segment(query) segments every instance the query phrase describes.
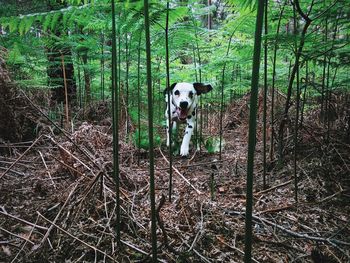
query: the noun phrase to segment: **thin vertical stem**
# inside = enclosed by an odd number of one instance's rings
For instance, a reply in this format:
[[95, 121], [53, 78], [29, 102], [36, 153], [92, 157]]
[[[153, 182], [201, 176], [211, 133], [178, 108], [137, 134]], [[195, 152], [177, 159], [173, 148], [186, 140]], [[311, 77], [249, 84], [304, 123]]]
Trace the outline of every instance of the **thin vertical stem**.
[[104, 35], [102, 32], [101, 41], [101, 76], [101, 97], [104, 102], [105, 99], [105, 95], [104, 97], [105, 91], [105, 69], [104, 52]]
[[[296, 205], [298, 202], [298, 187], [297, 166], [297, 158], [298, 138], [298, 124], [299, 118], [300, 92], [300, 88], [299, 71], [299, 67], [297, 67], [296, 72], [296, 117], [295, 121], [294, 138], [294, 154], [293, 158], [294, 172], [294, 194]], [[295, 5], [293, 5], [293, 13], [294, 33], [294, 45], [295, 53], [296, 53], [298, 48], [297, 43], [297, 32], [298, 34], [297, 27], [297, 19], [296, 14]]]
[[119, 141], [119, 134], [118, 125], [119, 121], [118, 114], [118, 91], [116, 83], [117, 81], [117, 63], [116, 34], [115, 11], [115, 0], [112, 0], [112, 73], [111, 71], [112, 79], [112, 107], [113, 129], [113, 177], [115, 181], [116, 185], [115, 192], [116, 190], [116, 230], [117, 242], [120, 246], [120, 223], [121, 219], [120, 212], [120, 206], [119, 183], [119, 147], [118, 149]]
[[306, 91], [308, 86], [309, 78], [309, 69], [308, 62], [306, 59], [305, 73], [305, 77], [306, 81], [304, 85], [304, 89], [303, 94], [302, 104], [300, 116], [300, 126], [304, 125], [303, 124], [304, 111], [306, 103]]
[[[126, 31], [125, 36], [125, 64], [126, 68], [125, 79], [126, 92], [125, 97], [125, 101], [126, 121], [125, 119], [126, 127], [126, 132], [128, 135], [129, 131], [129, 117], [128, 119], [129, 107], [129, 49], [131, 49], [131, 47], [129, 45], [128, 37], [128, 33]], [[130, 45], [132, 43], [130, 39]]]
[[[220, 134], [219, 143], [219, 160], [223, 159], [222, 158], [222, 146], [223, 128], [223, 121], [224, 103], [224, 90], [226, 63], [225, 61], [224, 64], [222, 71], [221, 90], [220, 112], [220, 123], [219, 130]], [[231, 33], [226, 53], [226, 57], [228, 57], [232, 41], [232, 40], [237, 28]]]
[[264, 0], [259, 0], [258, 5], [256, 22], [255, 35], [254, 49], [253, 64], [252, 75], [251, 88], [250, 111], [249, 125], [248, 140], [248, 149], [247, 172], [246, 200], [245, 234], [245, 248], [244, 263], [251, 263], [252, 251], [252, 220], [253, 198], [253, 188], [254, 166], [254, 157], [256, 138], [256, 126], [257, 104], [258, 93], [259, 75], [260, 64], [261, 44], [261, 37], [263, 24], [264, 8]]
[[267, 106], [267, 92], [268, 88], [267, 79], [267, 66], [268, 68], [267, 61], [268, 52], [267, 45], [268, 25], [267, 14], [268, 16], [268, 8], [267, 10], [268, 4], [268, 0], [265, 0], [264, 31], [265, 38], [264, 41], [264, 88], [263, 109], [263, 188], [266, 189], [266, 137], [266, 132]]
[[275, 104], [274, 106], [275, 98], [275, 90], [276, 70], [277, 53], [278, 47], [278, 37], [279, 35], [281, 22], [284, 11], [287, 1], [285, 1], [282, 7], [280, 12], [279, 17], [274, 44], [274, 52], [272, 66], [272, 78], [271, 105], [271, 117], [270, 121], [271, 129], [270, 150], [269, 157], [271, 162], [273, 161], [274, 151], [274, 138], [275, 134], [274, 119], [274, 110]]
[[[201, 64], [201, 59], [198, 40], [197, 26], [195, 21], [193, 17], [193, 22], [195, 31], [196, 47], [197, 54], [198, 60], [197, 64], [198, 66], [198, 81], [201, 82], [202, 80]], [[195, 122], [195, 136], [196, 140], [195, 145], [197, 150], [198, 144], [198, 137], [199, 139], [199, 147], [201, 152], [202, 133], [202, 123], [201, 125], [202, 119], [202, 115], [201, 115], [199, 120], [200, 124], [200, 128], [199, 137], [198, 134], [198, 121]], [[198, 109], [199, 107], [199, 113], [201, 110], [202, 104], [201, 95], [199, 99], [199, 104], [197, 108]], [[198, 117], [197, 110], [196, 115], [197, 121], [198, 119]], [[197, 75], [196, 78], [197, 80]]]
[[83, 105], [82, 104], [83, 97], [81, 76], [81, 72], [79, 64], [79, 57], [77, 62], [78, 66], [77, 64], [78, 73], [77, 71], [78, 77], [78, 84], [79, 100], [79, 108], [81, 109]]
[[138, 120], [138, 163], [138, 167], [140, 164], [140, 159], [141, 141], [141, 96], [140, 92], [141, 90], [140, 75], [141, 57], [141, 48], [142, 32], [140, 32], [140, 34], [138, 46], [138, 53], [137, 72], [137, 102]]
[[[117, 36], [118, 36], [118, 51], [117, 58], [118, 56], [117, 63], [117, 70], [118, 88], [118, 95], [119, 93], [118, 100], [118, 105], [122, 105], [122, 95], [121, 70], [121, 41], [120, 30], [120, 26], [118, 26]], [[118, 112], [118, 123], [122, 118], [122, 112], [120, 109]], [[118, 18], [121, 22], [121, 13], [119, 10], [118, 14]], [[121, 110], [121, 107], [120, 108]], [[119, 123], [118, 124], [119, 126]]]
[[[168, 199], [169, 197], [169, 202], [171, 202], [172, 192], [172, 172], [173, 174], [172, 165], [173, 161], [172, 150], [172, 130], [170, 104], [171, 104], [170, 99], [170, 90], [168, 90], [167, 95], [167, 107], [168, 111], [167, 111], [169, 123], [167, 125], [169, 124], [168, 132], [169, 134], [169, 188]], [[169, 31], [169, 1], [167, 1], [166, 21], [165, 34], [165, 49], [166, 53], [165, 57], [166, 63], [166, 88], [170, 87], [170, 83], [169, 56], [169, 41], [168, 43], [169, 37], [168, 35]]]
[[149, 136], [149, 161], [150, 183], [150, 190], [151, 212], [151, 227], [152, 249], [152, 262], [157, 262], [157, 246], [156, 223], [156, 218], [155, 195], [154, 168], [154, 153], [153, 130], [153, 103], [152, 84], [151, 61], [150, 35], [149, 12], [149, 6], [148, 0], [144, 0], [144, 9], [145, 29], [146, 51], [147, 76], [148, 96], [148, 114]]
[[61, 59], [63, 75], [64, 86], [65, 102], [65, 127], [68, 128], [69, 126], [69, 109], [68, 102], [69, 104], [68, 95], [68, 91], [66, 75], [65, 64], [64, 60], [64, 56], [65, 55], [61, 54]]

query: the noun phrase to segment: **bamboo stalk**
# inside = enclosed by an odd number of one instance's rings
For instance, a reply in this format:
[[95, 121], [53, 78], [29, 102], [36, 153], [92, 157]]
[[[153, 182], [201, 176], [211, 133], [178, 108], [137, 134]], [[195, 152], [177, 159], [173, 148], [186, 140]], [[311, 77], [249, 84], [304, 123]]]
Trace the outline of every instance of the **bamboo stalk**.
[[256, 22], [255, 35], [254, 49], [253, 64], [252, 75], [251, 88], [250, 111], [249, 125], [248, 140], [248, 152], [247, 169], [246, 204], [245, 233], [245, 245], [244, 254], [245, 252], [244, 261], [246, 263], [250, 263], [252, 260], [252, 220], [253, 198], [254, 155], [255, 150], [256, 132], [257, 99], [258, 95], [259, 73], [260, 64], [261, 42], [261, 38], [263, 22], [264, 10], [264, 0], [259, 0], [258, 5]]
[[115, 0], [112, 0], [112, 73], [111, 71], [112, 77], [112, 107], [113, 129], [113, 175], [115, 182], [116, 186], [115, 190], [116, 196], [116, 232], [117, 242], [120, 246], [120, 227], [121, 217], [120, 213], [121, 213], [120, 209], [119, 176], [119, 130], [118, 126], [119, 122], [119, 113], [118, 109], [119, 107], [118, 98], [117, 77], [118, 73], [117, 72], [117, 62], [116, 33], [115, 10]]
[[144, 0], [144, 13], [145, 29], [146, 51], [147, 76], [148, 96], [148, 113], [149, 147], [149, 162], [150, 184], [150, 191], [151, 213], [151, 230], [152, 252], [152, 262], [157, 262], [157, 245], [156, 222], [156, 217], [155, 194], [155, 190], [154, 167], [154, 147], [153, 124], [153, 104], [152, 83], [151, 60], [150, 34], [149, 11], [149, 5], [148, 0]]

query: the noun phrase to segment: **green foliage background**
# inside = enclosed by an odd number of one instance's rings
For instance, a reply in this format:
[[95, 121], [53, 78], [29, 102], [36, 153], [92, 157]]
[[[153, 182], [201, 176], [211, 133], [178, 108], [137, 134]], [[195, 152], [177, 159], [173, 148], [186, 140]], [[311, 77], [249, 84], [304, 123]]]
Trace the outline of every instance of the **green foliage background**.
[[[46, 51], [51, 47], [68, 47], [72, 50], [79, 95], [80, 99], [85, 94], [83, 77], [78, 75], [79, 71], [88, 71], [91, 78], [91, 91], [93, 100], [110, 99], [111, 95], [111, 20], [110, 0], [75, 0], [49, 1], [27, 0], [18, 4], [8, 0], [0, 4], [1, 45], [7, 49], [7, 56], [6, 60], [15, 81], [26, 88], [49, 89], [47, 71], [48, 63]], [[171, 1], [169, 23], [170, 73], [171, 82], [191, 82], [200, 81], [213, 84], [214, 91], [203, 98], [204, 102], [208, 101], [214, 108], [219, 105], [222, 68], [226, 65], [224, 89], [226, 104], [233, 96], [238, 96], [248, 90], [250, 85], [255, 15], [255, 1], [242, 0], [212, 1], [212, 6], [207, 6], [207, 1]], [[349, 90], [349, 15], [350, 7], [346, 0], [332, 1], [316, 1], [310, 16], [317, 17], [308, 33], [302, 57], [301, 75], [305, 75], [305, 61], [307, 60], [314, 78], [315, 86], [306, 91], [310, 97], [320, 97], [320, 86], [322, 82], [322, 67], [325, 56], [330, 63], [331, 72], [336, 72], [336, 76], [329, 85], [331, 90]], [[145, 65], [143, 10], [143, 1], [117, 1], [117, 23], [120, 45], [120, 72], [119, 81], [124, 97], [128, 91], [128, 109], [134, 124], [137, 120], [138, 50], [141, 49], [140, 81], [141, 85], [140, 98], [143, 119], [147, 118], [146, 109], [147, 102], [145, 76], [146, 72]], [[271, 65], [274, 44], [277, 40], [278, 54], [276, 73], [276, 87], [282, 92], [286, 91], [291, 62], [294, 56], [293, 42], [301, 35], [299, 31], [296, 39], [292, 33], [293, 7], [287, 2], [282, 21], [281, 31], [277, 36], [276, 31], [279, 13], [285, 1], [270, 1], [268, 9], [269, 19], [269, 33], [266, 37], [269, 51], [269, 61]], [[164, 114], [164, 105], [162, 92], [165, 87], [165, 29], [166, 1], [150, 1], [151, 39], [155, 113], [156, 123], [161, 128]], [[308, 0], [302, 2], [301, 8], [306, 12], [312, 1]], [[207, 23], [209, 13], [212, 20], [212, 28], [208, 30]], [[231, 48], [226, 56], [229, 39], [233, 35]], [[86, 53], [89, 63], [83, 64], [81, 58]], [[272, 70], [269, 66], [268, 80], [271, 84]], [[299, 28], [303, 27], [303, 20], [299, 17]], [[105, 82], [105, 89], [101, 90], [102, 77]], [[101, 67], [102, 60], [106, 64], [103, 71]], [[325, 38], [326, 26], [329, 32]], [[80, 106], [84, 107], [84, 98]], [[128, 62], [129, 70], [125, 70]]]

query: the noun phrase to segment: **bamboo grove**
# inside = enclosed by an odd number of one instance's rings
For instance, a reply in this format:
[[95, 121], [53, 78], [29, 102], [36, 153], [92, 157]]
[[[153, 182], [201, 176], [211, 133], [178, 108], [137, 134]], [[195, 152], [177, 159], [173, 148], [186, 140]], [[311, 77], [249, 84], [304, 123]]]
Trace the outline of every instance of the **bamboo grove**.
[[[133, 144], [137, 149], [137, 165], [147, 161], [149, 176], [150, 222], [150, 242], [152, 250], [148, 251], [151, 262], [158, 262], [159, 245], [159, 220], [157, 216], [157, 202], [161, 202], [156, 190], [155, 175], [157, 171], [155, 150], [164, 146], [165, 130], [165, 106], [163, 90], [173, 83], [186, 81], [211, 83], [214, 88], [211, 93], [200, 98], [199, 111], [193, 142], [197, 154], [212, 154], [221, 163], [225, 149], [225, 111], [239, 99], [249, 93], [249, 130], [247, 136], [246, 184], [245, 227], [244, 262], [252, 262], [254, 255], [253, 220], [254, 194], [257, 188], [268, 189], [272, 184], [271, 166], [281, 169], [287, 161], [293, 160], [293, 184], [292, 189], [296, 207], [300, 200], [298, 188], [301, 174], [297, 161], [301, 147], [299, 136], [306, 113], [320, 106], [319, 119], [327, 133], [320, 139], [325, 146], [331, 144], [332, 114], [335, 96], [349, 93], [349, 67], [350, 59], [349, 40], [350, 6], [347, 0], [298, 1], [282, 0], [278, 1], [258, 0], [158, 1], [76, 0], [54, 1], [28, 1], [16, 10], [10, 1], [5, 1], [0, 9], [1, 43], [7, 50], [6, 62], [17, 85], [24, 90], [44, 90], [52, 95], [49, 101], [42, 101], [40, 106], [48, 109], [47, 114], [51, 122], [68, 132], [72, 132], [78, 115], [88, 119], [91, 105], [106, 105], [113, 120], [113, 172], [116, 207], [115, 234], [118, 249], [123, 249], [123, 214], [120, 185], [120, 174], [124, 164], [120, 157], [120, 144]], [[171, 140], [178, 135], [170, 129], [170, 149], [165, 150], [169, 162], [164, 171], [167, 175], [167, 199], [170, 203], [175, 200], [173, 190], [174, 159], [179, 153], [179, 145]], [[261, 112], [263, 117], [263, 127], [257, 127], [257, 117]], [[257, 131], [262, 130], [262, 141], [257, 141]], [[261, 143], [263, 151], [257, 152], [254, 147]], [[263, 158], [258, 168], [254, 160], [259, 157]], [[262, 171], [262, 179], [256, 179], [257, 170]], [[198, 255], [200, 261], [209, 262]], [[214, 189], [210, 198], [215, 199]]]

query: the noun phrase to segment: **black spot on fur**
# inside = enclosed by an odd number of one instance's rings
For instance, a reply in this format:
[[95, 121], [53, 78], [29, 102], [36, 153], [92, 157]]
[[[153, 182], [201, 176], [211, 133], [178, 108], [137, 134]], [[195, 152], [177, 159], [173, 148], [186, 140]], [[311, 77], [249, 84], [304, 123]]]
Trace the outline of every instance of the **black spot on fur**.
[[191, 119], [193, 117], [189, 115], [188, 117], [187, 115], [187, 119]]
[[195, 109], [192, 113], [193, 116], [195, 116], [196, 112], [195, 114]]
[[185, 134], [188, 134], [188, 131], [186, 131]]
[[188, 125], [188, 128], [192, 129], [193, 127], [190, 125]]
[[173, 111], [172, 114], [173, 114], [177, 111]]

